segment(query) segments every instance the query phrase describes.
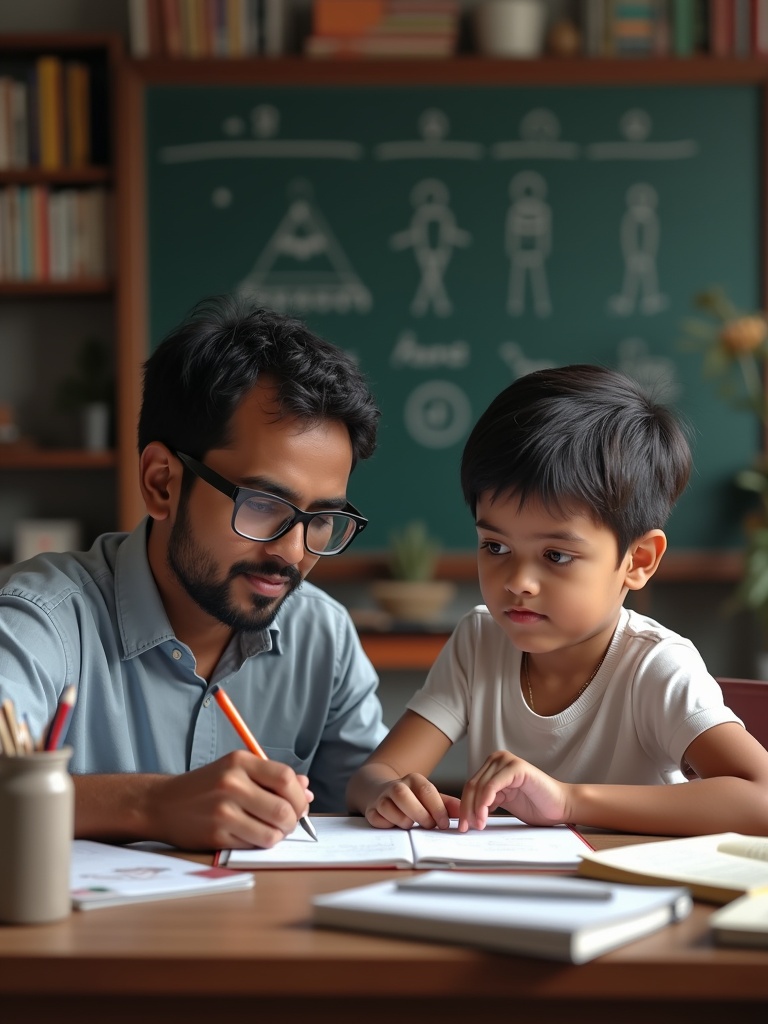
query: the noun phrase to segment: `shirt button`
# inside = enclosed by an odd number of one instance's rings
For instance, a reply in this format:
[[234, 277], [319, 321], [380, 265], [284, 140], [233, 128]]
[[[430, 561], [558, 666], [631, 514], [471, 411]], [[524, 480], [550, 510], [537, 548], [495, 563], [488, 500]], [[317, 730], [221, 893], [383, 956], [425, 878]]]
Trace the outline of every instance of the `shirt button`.
[[177, 661], [181, 659], [182, 657], [182, 652], [178, 649], [174, 649], [172, 653], [172, 655], [173, 659]]
[[203, 707], [207, 709], [210, 706], [211, 702], [211, 698], [209, 697], [203, 701]]

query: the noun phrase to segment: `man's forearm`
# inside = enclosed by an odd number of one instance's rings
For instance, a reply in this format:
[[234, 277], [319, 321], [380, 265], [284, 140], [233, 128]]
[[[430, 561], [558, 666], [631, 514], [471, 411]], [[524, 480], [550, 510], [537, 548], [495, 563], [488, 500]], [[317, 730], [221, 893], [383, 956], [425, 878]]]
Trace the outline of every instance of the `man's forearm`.
[[159, 775], [126, 773], [103, 775], [73, 775], [75, 790], [75, 837], [107, 841], [127, 842], [150, 838], [158, 838], [153, 832], [149, 810], [151, 794], [164, 777]]

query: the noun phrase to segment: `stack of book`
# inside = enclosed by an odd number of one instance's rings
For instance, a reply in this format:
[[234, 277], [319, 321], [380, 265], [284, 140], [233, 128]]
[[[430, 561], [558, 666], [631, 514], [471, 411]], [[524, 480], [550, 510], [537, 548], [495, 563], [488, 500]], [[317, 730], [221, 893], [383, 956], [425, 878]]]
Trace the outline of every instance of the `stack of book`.
[[448, 57], [457, 49], [461, 5], [455, 0], [314, 0], [312, 34], [303, 42], [306, 56], [322, 58], [339, 58]]
[[584, 53], [588, 56], [670, 56], [689, 57], [699, 53], [722, 57], [768, 56], [768, 0], [581, 0], [580, 14]]
[[642, 2], [626, 2], [620, 0], [614, 3], [610, 28], [614, 52], [618, 56], [649, 56], [666, 48], [665, 35], [667, 24], [657, 3], [653, 0]]
[[288, 0], [129, 0], [129, 31], [132, 56], [142, 59], [155, 58], [226, 59], [279, 54], [286, 50], [291, 6]]
[[91, 99], [90, 69], [87, 64], [76, 60], [66, 60], [54, 55], [44, 55], [11, 73], [0, 75], [0, 170], [19, 169], [32, 166], [51, 171], [67, 168], [79, 168], [91, 164]]
[[104, 187], [82, 188], [67, 187], [54, 189], [41, 185], [26, 186], [13, 184], [0, 189], [0, 281], [56, 282], [101, 279], [108, 275], [109, 261], [106, 229], [108, 194]]

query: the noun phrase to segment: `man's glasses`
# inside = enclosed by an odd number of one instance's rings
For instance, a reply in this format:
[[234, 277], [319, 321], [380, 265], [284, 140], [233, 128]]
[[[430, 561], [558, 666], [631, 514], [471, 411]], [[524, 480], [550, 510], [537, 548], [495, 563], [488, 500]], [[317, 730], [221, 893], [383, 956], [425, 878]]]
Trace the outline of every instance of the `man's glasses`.
[[235, 533], [247, 539], [264, 542], [275, 540], [289, 532], [299, 522], [304, 527], [304, 543], [308, 552], [322, 557], [340, 554], [366, 526], [368, 521], [348, 502], [342, 510], [303, 511], [289, 501], [266, 492], [241, 487], [232, 483], [196, 459], [176, 450], [175, 456], [194, 474], [233, 500], [234, 504], [231, 525]]

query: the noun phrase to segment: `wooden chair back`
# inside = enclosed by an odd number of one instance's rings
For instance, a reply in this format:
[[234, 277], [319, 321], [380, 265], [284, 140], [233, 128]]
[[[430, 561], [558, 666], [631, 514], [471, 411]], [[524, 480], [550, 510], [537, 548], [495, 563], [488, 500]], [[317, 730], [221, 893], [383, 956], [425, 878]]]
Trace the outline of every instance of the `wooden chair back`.
[[741, 718], [748, 731], [768, 749], [768, 681], [725, 677], [717, 677], [723, 693], [725, 704]]

